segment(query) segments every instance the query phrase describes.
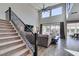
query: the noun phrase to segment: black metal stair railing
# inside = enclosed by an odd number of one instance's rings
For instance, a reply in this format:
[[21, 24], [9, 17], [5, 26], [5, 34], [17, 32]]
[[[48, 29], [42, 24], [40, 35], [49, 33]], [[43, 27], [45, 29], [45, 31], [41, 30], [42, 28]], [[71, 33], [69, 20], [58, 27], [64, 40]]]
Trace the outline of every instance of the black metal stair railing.
[[33, 47], [29, 41], [27, 40], [25, 30], [26, 24], [14, 13], [11, 9], [11, 7], [9, 7], [9, 8], [6, 12], [5, 10], [6, 15], [6, 19], [12, 22], [22, 37], [28, 46], [32, 51], [34, 56], [37, 56], [37, 35], [38, 37], [37, 33], [33, 33], [29, 27], [26, 28], [34, 35], [35, 40], [34, 49]]

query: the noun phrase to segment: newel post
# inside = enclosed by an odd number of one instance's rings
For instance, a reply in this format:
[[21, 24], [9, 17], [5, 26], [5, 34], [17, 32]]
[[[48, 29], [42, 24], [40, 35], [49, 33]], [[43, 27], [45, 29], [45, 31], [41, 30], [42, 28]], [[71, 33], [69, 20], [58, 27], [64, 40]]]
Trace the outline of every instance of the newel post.
[[11, 7], [9, 7], [9, 22], [11, 19]]
[[34, 44], [35, 42], [34, 47], [35, 51], [34, 52], [34, 56], [37, 56], [38, 52], [37, 54], [38, 51], [37, 46], [37, 40], [38, 34], [36, 33], [34, 34], [35, 38], [34, 36], [35, 40]]

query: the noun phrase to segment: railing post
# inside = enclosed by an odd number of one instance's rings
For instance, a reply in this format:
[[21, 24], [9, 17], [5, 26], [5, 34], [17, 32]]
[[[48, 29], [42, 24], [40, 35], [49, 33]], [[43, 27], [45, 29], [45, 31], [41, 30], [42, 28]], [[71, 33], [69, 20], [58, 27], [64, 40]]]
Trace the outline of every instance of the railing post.
[[11, 7], [9, 7], [9, 22], [11, 19]]
[[34, 56], [37, 56], [37, 40], [38, 34], [36, 32], [34, 36], [35, 36], [35, 40], [34, 44], [35, 42], [34, 47], [35, 51], [34, 52]]

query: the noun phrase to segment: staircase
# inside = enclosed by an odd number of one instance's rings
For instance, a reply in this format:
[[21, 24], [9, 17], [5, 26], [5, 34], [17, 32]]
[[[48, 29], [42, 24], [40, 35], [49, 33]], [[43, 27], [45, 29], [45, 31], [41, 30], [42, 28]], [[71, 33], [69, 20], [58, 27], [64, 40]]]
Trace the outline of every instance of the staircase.
[[30, 51], [29, 46], [28, 48], [26, 44], [21, 37], [13, 26], [8, 20], [0, 20], [0, 56], [31, 56], [32, 54], [31, 49]]

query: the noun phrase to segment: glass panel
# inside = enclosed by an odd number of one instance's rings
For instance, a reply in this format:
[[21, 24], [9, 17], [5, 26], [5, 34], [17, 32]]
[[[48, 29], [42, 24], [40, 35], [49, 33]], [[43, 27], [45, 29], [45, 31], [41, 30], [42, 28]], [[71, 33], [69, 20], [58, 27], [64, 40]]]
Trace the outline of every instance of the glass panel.
[[42, 28], [43, 32], [43, 34], [48, 34], [49, 36], [50, 32], [50, 26], [43, 26], [43, 30]]
[[42, 14], [42, 18], [45, 18], [50, 16], [50, 10], [46, 10], [48, 11], [43, 11]]
[[61, 34], [60, 33], [60, 25], [54, 24], [55, 25], [51, 25], [51, 32], [53, 35], [54, 36]]
[[51, 16], [54, 16], [62, 14], [62, 7], [57, 7], [59, 8], [52, 9], [52, 13]]
[[68, 29], [67, 34], [69, 35], [73, 35], [75, 33], [79, 33], [79, 23], [71, 23], [67, 24], [67, 31]]
[[43, 30], [43, 34], [52, 35], [52, 37], [53, 37], [60, 34], [60, 23], [59, 26], [56, 22], [55, 24], [43, 25], [43, 29], [41, 30]]

